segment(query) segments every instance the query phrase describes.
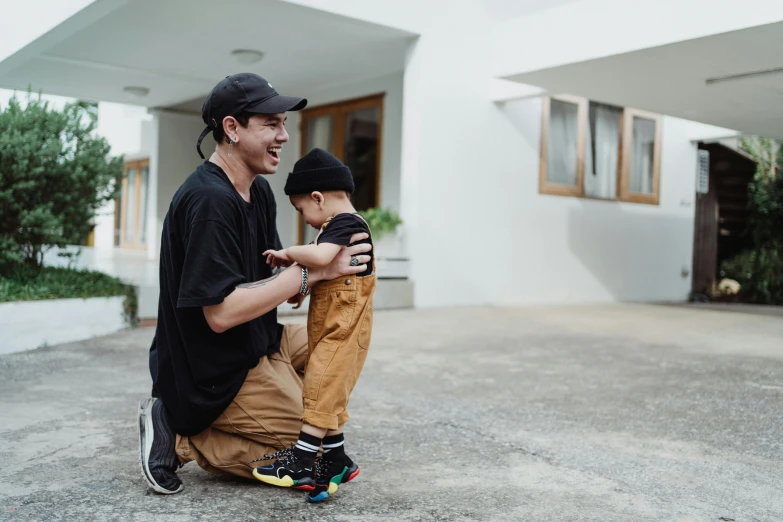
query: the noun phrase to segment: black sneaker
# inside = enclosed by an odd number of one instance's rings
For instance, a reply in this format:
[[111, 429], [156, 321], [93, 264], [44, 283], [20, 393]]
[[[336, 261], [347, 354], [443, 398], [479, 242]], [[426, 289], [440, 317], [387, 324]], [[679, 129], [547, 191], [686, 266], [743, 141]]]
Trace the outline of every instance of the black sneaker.
[[148, 398], [140, 402], [138, 412], [140, 452], [140, 461], [143, 475], [149, 486], [155, 491], [162, 494], [174, 494], [183, 490], [183, 484], [177, 476], [176, 471], [181, 465], [175, 451], [176, 435], [170, 426], [165, 408], [160, 400], [156, 398]]
[[354, 479], [360, 473], [360, 468], [346, 454], [343, 458], [332, 460], [325, 456], [318, 458], [316, 462], [316, 486], [308, 495], [307, 500], [312, 503], [320, 502], [326, 499], [337, 491], [340, 484], [346, 483]]
[[268, 484], [283, 487], [293, 487], [298, 489], [311, 491], [315, 488], [314, 473], [314, 461], [297, 457], [292, 448], [287, 448], [272, 455], [266, 456], [259, 460], [270, 460], [277, 459], [271, 465], [255, 468], [253, 474], [257, 479]]

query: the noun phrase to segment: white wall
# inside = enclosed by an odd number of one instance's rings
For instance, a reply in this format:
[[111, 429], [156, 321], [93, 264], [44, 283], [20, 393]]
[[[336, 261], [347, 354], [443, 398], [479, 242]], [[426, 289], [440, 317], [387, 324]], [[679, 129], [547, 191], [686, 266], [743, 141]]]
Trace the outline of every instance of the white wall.
[[[151, 141], [152, 117], [144, 107], [102, 102], [98, 105], [98, 124], [97, 133], [106, 138], [111, 146], [111, 155], [116, 156], [123, 155], [126, 160], [148, 158], [150, 157], [152, 145]], [[114, 201], [107, 204], [99, 210], [95, 218], [95, 224], [94, 247], [99, 250], [110, 249], [114, 247]]]
[[[148, 258], [156, 258], [159, 254], [163, 222], [175, 192], [202, 161], [196, 150], [197, 139], [205, 126], [200, 116], [164, 111], [155, 111], [154, 119], [150, 165], [150, 201], [156, 203], [149, 206], [148, 223]], [[215, 148], [215, 142], [211, 135], [207, 135], [203, 140], [201, 148], [207, 159]]]
[[691, 39], [766, 24], [783, 20], [783, 3], [778, 0], [748, 0], [741, 2], [730, 0], [660, 0], [653, 2], [642, 2], [623, 0], [583, 0], [540, 11], [499, 24], [492, 33], [494, 41], [492, 50], [488, 54], [493, 61], [493, 72], [498, 76], [506, 76]]
[[98, 134], [106, 138], [110, 142], [112, 155], [123, 155], [132, 158], [148, 157], [151, 149], [149, 130], [153, 118], [146, 107], [104, 102], [98, 104]]
[[[293, 94], [308, 98], [308, 108], [326, 104], [385, 92], [383, 115], [381, 171], [381, 206], [393, 208], [398, 211], [400, 206], [401, 135], [402, 131], [402, 72], [373, 79], [325, 89], [307, 88]], [[300, 118], [297, 112], [288, 113], [287, 126], [291, 140], [284, 148], [277, 174], [267, 177], [275, 193], [278, 205], [278, 230], [282, 241], [285, 246], [296, 244], [298, 217], [283, 190], [287, 176], [300, 156], [300, 136], [299, 128]]]
[[479, 2], [462, 2], [459, 9], [433, 10], [429, 28], [409, 48], [403, 84], [403, 104], [401, 208], [411, 261], [411, 275], [415, 285], [415, 306], [443, 306], [470, 305], [496, 302], [508, 277], [504, 271], [510, 262], [511, 244], [506, 241], [507, 215], [497, 201], [508, 189], [498, 182], [500, 171], [510, 168], [508, 149], [494, 146], [496, 129], [490, 118], [495, 107], [489, 100], [491, 73], [488, 39], [481, 36], [490, 34], [494, 23]]

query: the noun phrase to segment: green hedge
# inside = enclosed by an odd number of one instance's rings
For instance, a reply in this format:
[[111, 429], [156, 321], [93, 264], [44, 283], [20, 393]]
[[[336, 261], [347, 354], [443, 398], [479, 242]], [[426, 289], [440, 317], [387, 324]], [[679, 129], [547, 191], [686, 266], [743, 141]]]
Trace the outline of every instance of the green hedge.
[[39, 269], [26, 266], [17, 266], [0, 274], [0, 302], [24, 301], [69, 298], [83, 298], [125, 296], [125, 312], [129, 323], [135, 318], [136, 308], [136, 298], [134, 289], [118, 279], [103, 273], [95, 271], [45, 266]]

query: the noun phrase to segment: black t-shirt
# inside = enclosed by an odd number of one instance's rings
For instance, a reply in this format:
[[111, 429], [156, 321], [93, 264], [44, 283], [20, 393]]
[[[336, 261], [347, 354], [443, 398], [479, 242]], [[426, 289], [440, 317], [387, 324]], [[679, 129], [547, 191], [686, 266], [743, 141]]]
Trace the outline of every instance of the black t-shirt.
[[[370, 234], [370, 229], [364, 220], [356, 214], [346, 213], [342, 213], [332, 217], [317, 239], [317, 244], [330, 243], [345, 246], [350, 245], [350, 239], [354, 234], [364, 232]], [[371, 275], [373, 271], [372, 260], [374, 253], [372, 249], [368, 254], [371, 256], [371, 260], [367, 267], [367, 270], [359, 275], [361, 277]], [[355, 244], [367, 243], [372, 245], [371, 236], [366, 239], [359, 241]]]
[[223, 412], [237, 394], [249, 370], [257, 365], [261, 357], [278, 351], [282, 328], [278, 325], [276, 309], [258, 318], [218, 334], [210, 329], [201, 307], [221, 303], [240, 283], [256, 281], [271, 277], [272, 273], [261, 254], [268, 249], [281, 249], [281, 244], [275, 227], [276, 205], [269, 183], [259, 175], [251, 186], [251, 203], [244, 201], [221, 168], [207, 160], [193, 172], [175, 194], [163, 224], [160, 259], [160, 292], [157, 330], [150, 349], [150, 368], [153, 381], [153, 393], [162, 399], [171, 416], [174, 430], [181, 435], [194, 435], [204, 430]]

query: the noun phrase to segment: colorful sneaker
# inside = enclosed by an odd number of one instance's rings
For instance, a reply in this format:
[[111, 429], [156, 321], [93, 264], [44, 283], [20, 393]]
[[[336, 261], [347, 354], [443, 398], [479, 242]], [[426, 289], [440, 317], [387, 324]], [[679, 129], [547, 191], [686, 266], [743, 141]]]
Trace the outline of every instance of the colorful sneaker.
[[344, 459], [332, 460], [327, 457], [319, 457], [316, 461], [316, 483], [315, 487], [308, 495], [307, 500], [312, 503], [316, 503], [325, 500], [332, 495], [338, 490], [340, 484], [346, 483], [354, 479], [360, 473], [360, 468], [346, 455]]
[[269, 484], [282, 487], [292, 487], [303, 490], [311, 491], [315, 488], [314, 473], [314, 462], [299, 458], [294, 453], [292, 448], [288, 448], [271, 455], [265, 455], [261, 460], [270, 460], [277, 459], [271, 465], [255, 468], [253, 472], [254, 477], [263, 482]]
[[140, 455], [140, 460], [143, 476], [150, 488], [161, 494], [174, 494], [183, 490], [183, 484], [177, 476], [176, 471], [181, 465], [175, 451], [176, 435], [170, 426], [168, 416], [163, 404], [158, 398], [147, 398], [140, 402], [138, 412]]

